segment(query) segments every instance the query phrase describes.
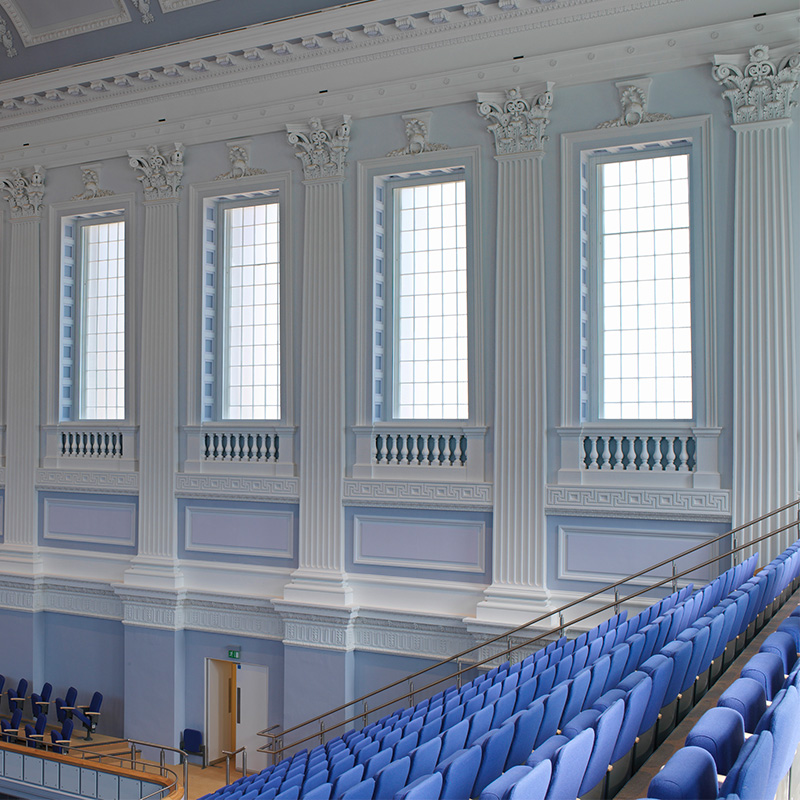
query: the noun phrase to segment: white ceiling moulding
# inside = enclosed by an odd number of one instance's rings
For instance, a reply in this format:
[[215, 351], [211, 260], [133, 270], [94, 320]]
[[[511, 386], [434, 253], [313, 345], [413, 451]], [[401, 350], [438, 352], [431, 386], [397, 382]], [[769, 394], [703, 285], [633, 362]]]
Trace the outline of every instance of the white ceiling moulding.
[[[69, 3], [55, 3], [46, 5], [51, 16], [39, 20], [32, 18], [29, 10], [22, 11], [23, 0], [0, 0], [0, 5], [6, 12], [16, 28], [25, 47], [36, 45], [130, 22], [131, 17], [123, 0], [95, 0], [96, 9], [93, 13], [80, 16], [73, 16], [67, 11]], [[56, 7], [62, 14], [51, 12]]]
[[[36, 86], [28, 79], [0, 84], [0, 92], [26, 87], [26, 95], [0, 95], [0, 128], [4, 149], [0, 151], [0, 162], [5, 168], [46, 155], [49, 166], [75, 164], [91, 159], [119, 156], [132, 144], [147, 144], [159, 136], [174, 134], [188, 145], [269, 132], [308, 116], [345, 111], [355, 117], [406, 112], [412, 108], [474, 101], [475, 92], [546, 79], [563, 86], [708, 64], [712, 48], [747, 49], [756, 39], [774, 45], [784, 42], [789, 31], [797, 28], [796, 10], [757, 18], [736, 19], [724, 24], [679, 31], [668, 29], [658, 35], [554, 52], [512, 61], [507, 55], [516, 44], [533, 37], [517, 32], [521, 21], [511, 18], [486, 30], [469, 37], [453, 36], [450, 23], [436, 25], [424, 20], [427, 35], [419, 40], [417, 30], [370, 38], [354, 32], [359, 42], [337, 47], [329, 36], [323, 49], [296, 48], [296, 54], [280, 57], [266, 51], [260, 60], [237, 58], [234, 66], [222, 66], [218, 55], [204, 59], [202, 72], [166, 60], [164, 67], [148, 68], [140, 62], [129, 73], [120, 62], [135, 56], [125, 56], [105, 66], [112, 74], [129, 77], [128, 85], [120, 85], [111, 77], [71, 83], [74, 73], [69, 70], [48, 74], [51, 83], [65, 72], [66, 94], [57, 86], [58, 100], [47, 100], [48, 87]], [[616, 7], [616, 0], [587, 0], [591, 6]], [[443, 48], [475, 41], [480, 47]], [[651, 0], [638, 0], [645, 17]], [[443, 51], [452, 67], [442, 71]], [[327, 92], [320, 98], [320, 81], [324, 77]], [[29, 105], [24, 98], [36, 96], [40, 101]], [[403, 48], [396, 41], [404, 36], [410, 37]], [[206, 49], [217, 44], [215, 39], [205, 42]], [[144, 123], [164, 117], [163, 124]]]
[[216, 0], [158, 0], [162, 12], [166, 13], [200, 5], [210, 2], [214, 2]]

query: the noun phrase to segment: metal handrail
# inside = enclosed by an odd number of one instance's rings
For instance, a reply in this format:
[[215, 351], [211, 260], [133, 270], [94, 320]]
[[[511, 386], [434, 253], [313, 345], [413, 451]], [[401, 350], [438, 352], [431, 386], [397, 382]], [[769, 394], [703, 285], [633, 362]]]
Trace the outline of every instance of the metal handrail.
[[247, 751], [245, 746], [243, 746], [234, 751], [221, 751], [226, 758], [226, 785], [230, 783], [230, 763], [231, 757], [234, 757], [240, 753], [242, 753], [242, 778], [246, 777], [247, 771]]
[[[616, 590], [614, 601], [570, 621], [567, 625], [573, 625], [663, 585], [752, 546], [757, 543], [800, 524], [800, 518], [762, 536], [737, 546], [735, 535], [733, 547], [716, 557], [678, 573], [675, 568], [675, 562], [684, 557], [795, 507], [800, 508], [800, 498], [729, 530], [718, 536], [598, 589], [522, 624], [405, 677], [278, 733], [272, 733], [276, 725], [258, 732], [258, 735], [271, 739], [270, 743], [257, 750], [272, 755], [273, 759], [286, 750], [325, 734], [324, 719], [363, 702], [363, 711], [332, 725], [327, 732], [345, 725], [394, 704], [446, 681], [450, 681], [466, 672], [551, 635], [564, 629], [563, 612], [598, 595], [614, 590], [636, 578], [668, 564], [673, 566], [672, 575], [631, 594], [620, 600]], [[559, 625], [538, 635], [506, 649], [455, 673], [414, 690], [412, 679], [444, 665], [461, 659], [465, 656], [503, 639], [510, 642], [513, 634], [559, 614]], [[371, 709], [367, 708], [365, 701], [404, 683], [409, 683], [410, 689], [407, 693]], [[304, 728], [320, 721], [320, 733], [311, 734], [284, 747], [283, 740], [287, 734]], [[281, 747], [274, 748], [277, 741]]]
[[[165, 752], [170, 751], [179, 754], [181, 764], [183, 768], [183, 800], [188, 800], [189, 770], [188, 754], [183, 749], [129, 738], [79, 745], [61, 744], [57, 746], [71, 755], [79, 754], [81, 759], [92, 760], [114, 759], [119, 765], [130, 764], [130, 768], [135, 771], [140, 764], [143, 771], [157, 769], [160, 775], [167, 778], [167, 772], [173, 776], [172, 785], [155, 791], [140, 800], [142, 800], [173, 791], [178, 785], [178, 773], [167, 767], [165, 761]], [[154, 748], [160, 750], [159, 767], [144, 761], [136, 760], [137, 746]], [[120, 754], [91, 752], [92, 748], [105, 747], [116, 744], [125, 744], [130, 745], [130, 757], [124, 757]]]

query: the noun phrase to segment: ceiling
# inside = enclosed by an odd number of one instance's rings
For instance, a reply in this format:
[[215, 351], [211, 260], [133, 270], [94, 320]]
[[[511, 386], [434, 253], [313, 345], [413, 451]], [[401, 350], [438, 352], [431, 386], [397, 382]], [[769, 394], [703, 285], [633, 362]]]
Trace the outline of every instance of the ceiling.
[[331, 0], [0, 0], [0, 81], [39, 73], [186, 40], [199, 38], [215, 33], [302, 15], [330, 8], [379, 2], [376, 0], [335, 1]]

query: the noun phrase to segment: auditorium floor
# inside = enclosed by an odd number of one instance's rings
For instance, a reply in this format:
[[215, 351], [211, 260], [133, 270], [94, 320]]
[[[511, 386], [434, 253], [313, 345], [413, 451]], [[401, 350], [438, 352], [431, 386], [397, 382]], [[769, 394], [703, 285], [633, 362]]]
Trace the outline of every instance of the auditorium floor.
[[720, 677], [714, 685], [658, 749], [616, 796], [616, 800], [633, 800], [646, 797], [650, 781], [675, 752], [683, 746], [687, 735], [706, 710], [715, 706], [722, 693], [737, 679], [744, 664], [755, 654], [766, 637], [777, 629], [778, 625], [795, 609], [800, 601], [800, 590], [798, 590], [788, 600]]

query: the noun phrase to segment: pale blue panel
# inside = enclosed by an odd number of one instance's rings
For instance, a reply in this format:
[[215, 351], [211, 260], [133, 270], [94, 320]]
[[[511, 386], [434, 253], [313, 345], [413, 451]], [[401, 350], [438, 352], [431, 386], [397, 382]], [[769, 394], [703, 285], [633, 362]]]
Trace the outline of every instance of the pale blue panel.
[[23, 780], [23, 758], [21, 754], [15, 753], [6, 753], [4, 768], [4, 776], [16, 780]]
[[27, 783], [31, 783], [39, 785], [43, 785], [43, 759], [36, 757], [26, 755], [24, 758], [24, 779]]
[[105, 772], [98, 772], [97, 777], [97, 790], [98, 796], [104, 800], [114, 800], [118, 797], [119, 787], [119, 777]]
[[76, 794], [80, 794], [80, 773], [81, 771], [79, 767], [65, 764], [61, 764], [61, 789], [66, 792], [70, 792]]
[[58, 762], [47, 760], [44, 765], [44, 786], [52, 788], [59, 788], [59, 776], [60, 766]]
[[143, 793], [141, 789], [141, 781], [122, 776], [119, 780], [119, 800], [139, 800]]
[[[98, 797], [97, 792], [97, 772], [94, 770], [81, 768], [80, 783], [80, 792], [83, 797], [92, 798]], [[100, 800], [104, 800], [102, 797]]]

